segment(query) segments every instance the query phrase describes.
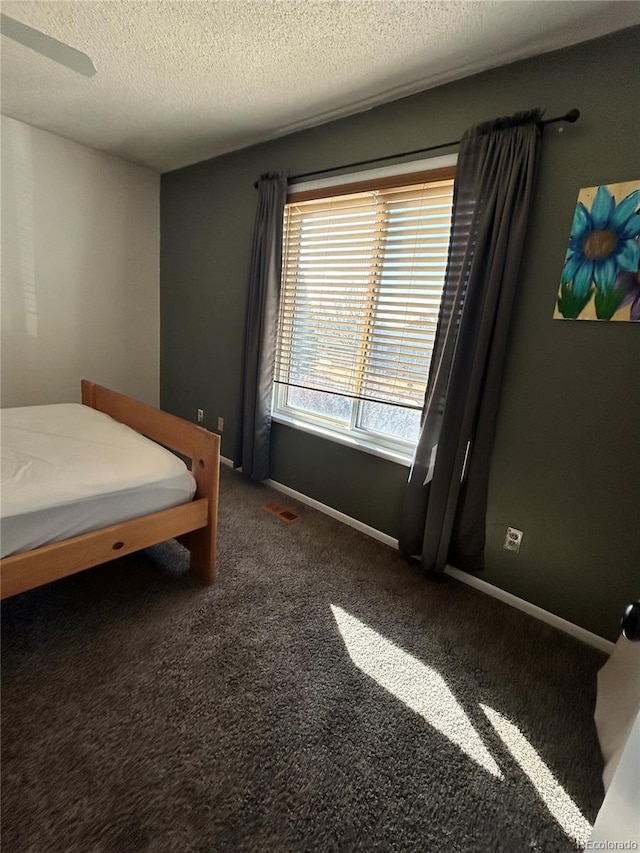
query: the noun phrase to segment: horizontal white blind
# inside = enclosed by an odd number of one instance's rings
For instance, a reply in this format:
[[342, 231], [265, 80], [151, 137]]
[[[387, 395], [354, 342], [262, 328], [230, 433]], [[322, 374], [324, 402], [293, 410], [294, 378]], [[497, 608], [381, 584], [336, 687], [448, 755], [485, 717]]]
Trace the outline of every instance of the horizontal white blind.
[[286, 204], [281, 299], [275, 381], [280, 383], [415, 408], [422, 408], [446, 269], [452, 210], [453, 179], [425, 181], [408, 186], [374, 189], [331, 197]]

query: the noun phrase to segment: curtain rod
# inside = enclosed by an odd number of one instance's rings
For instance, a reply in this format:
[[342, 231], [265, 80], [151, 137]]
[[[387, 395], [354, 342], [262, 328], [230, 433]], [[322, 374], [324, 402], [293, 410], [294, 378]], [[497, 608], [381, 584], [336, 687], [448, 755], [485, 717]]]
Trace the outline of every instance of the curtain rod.
[[[361, 161], [331, 167], [290, 176], [287, 178], [288, 182], [292, 182], [305, 178], [325, 174], [342, 169], [358, 166], [369, 165], [384, 161], [433, 151], [461, 144], [462, 139], [452, 141], [414, 150], [401, 152]], [[580, 111], [574, 108], [564, 115], [549, 119], [539, 122], [539, 126], [543, 128], [544, 126], [554, 123], [563, 122], [574, 123], [580, 118]], [[258, 187], [258, 181], [254, 181], [254, 188]]]

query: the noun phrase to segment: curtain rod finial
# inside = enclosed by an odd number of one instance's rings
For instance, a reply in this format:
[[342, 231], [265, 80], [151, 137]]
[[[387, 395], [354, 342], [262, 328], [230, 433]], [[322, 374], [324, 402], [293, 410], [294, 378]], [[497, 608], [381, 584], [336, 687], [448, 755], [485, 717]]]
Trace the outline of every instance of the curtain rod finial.
[[565, 117], [565, 121], [572, 123], [576, 122], [580, 116], [580, 112], [578, 109], [574, 108], [567, 113]]

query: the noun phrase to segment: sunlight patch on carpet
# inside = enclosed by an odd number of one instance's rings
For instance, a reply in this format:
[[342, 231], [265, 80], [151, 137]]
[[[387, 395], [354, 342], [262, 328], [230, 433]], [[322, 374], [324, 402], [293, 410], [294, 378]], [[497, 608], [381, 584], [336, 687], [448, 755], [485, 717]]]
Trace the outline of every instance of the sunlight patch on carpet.
[[502, 715], [488, 706], [479, 704], [495, 730], [517, 763], [529, 779], [547, 808], [567, 836], [583, 846], [590, 838], [592, 827], [540, 757], [537, 752], [515, 725]]
[[465, 754], [499, 780], [503, 778], [499, 768], [485, 746], [465, 712], [455, 698], [441, 675], [339, 607], [331, 605], [332, 612], [351, 659], [358, 668], [401, 701], [462, 750]]

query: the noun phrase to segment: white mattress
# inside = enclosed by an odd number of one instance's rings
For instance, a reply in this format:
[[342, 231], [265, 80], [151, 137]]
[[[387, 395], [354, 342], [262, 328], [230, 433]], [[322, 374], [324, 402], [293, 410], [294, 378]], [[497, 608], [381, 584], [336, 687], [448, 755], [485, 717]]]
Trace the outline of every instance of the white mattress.
[[50, 405], [0, 410], [1, 437], [0, 554], [4, 556], [24, 551], [184, 503], [193, 499], [196, 483], [183, 461], [169, 451], [102, 413], [80, 404]]

